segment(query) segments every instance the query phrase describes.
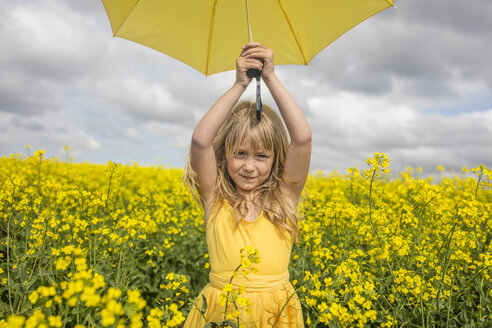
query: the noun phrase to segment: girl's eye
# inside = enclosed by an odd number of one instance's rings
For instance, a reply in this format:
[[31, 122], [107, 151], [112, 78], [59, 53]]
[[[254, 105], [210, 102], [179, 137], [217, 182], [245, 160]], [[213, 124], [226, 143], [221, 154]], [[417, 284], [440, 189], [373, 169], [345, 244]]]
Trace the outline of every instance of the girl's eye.
[[263, 154], [259, 154], [256, 156], [262, 159], [266, 159], [269, 157], [267, 155]]
[[245, 153], [241, 151], [238, 151], [237, 153], [237, 157], [238, 156], [240, 157], [245, 156]]

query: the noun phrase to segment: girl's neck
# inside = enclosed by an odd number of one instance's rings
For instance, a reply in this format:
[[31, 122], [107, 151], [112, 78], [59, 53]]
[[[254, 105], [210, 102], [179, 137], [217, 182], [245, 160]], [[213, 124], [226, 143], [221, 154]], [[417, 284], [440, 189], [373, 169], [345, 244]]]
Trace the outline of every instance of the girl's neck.
[[262, 210], [262, 208], [256, 205], [252, 202], [247, 201], [246, 203], [247, 211], [244, 217], [246, 220], [251, 221], [255, 220], [260, 214]]

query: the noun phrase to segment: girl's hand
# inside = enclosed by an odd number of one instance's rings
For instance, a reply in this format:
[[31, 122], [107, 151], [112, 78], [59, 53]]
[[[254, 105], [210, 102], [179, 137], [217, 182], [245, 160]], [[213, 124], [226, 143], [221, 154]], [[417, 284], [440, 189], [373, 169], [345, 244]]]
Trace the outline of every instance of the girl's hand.
[[247, 58], [241, 55], [236, 59], [236, 83], [246, 88], [250, 83], [252, 79], [246, 75], [249, 69], [256, 69], [261, 71], [263, 67], [262, 61], [254, 58]]
[[273, 50], [258, 42], [250, 42], [243, 46], [242, 56], [248, 59], [254, 59], [259, 60], [263, 63], [262, 76], [263, 80], [267, 80], [274, 76], [274, 67]]

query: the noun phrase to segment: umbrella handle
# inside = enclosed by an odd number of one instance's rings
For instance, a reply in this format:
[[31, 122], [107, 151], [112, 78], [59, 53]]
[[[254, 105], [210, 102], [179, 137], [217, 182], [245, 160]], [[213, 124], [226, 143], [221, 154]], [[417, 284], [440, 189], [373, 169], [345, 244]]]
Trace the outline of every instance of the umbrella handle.
[[259, 78], [261, 75], [261, 71], [260, 71], [256, 69], [248, 69], [247, 72], [247, 76], [250, 78]]
[[260, 87], [260, 83], [261, 71], [254, 69], [249, 69], [247, 72], [247, 76], [251, 78], [255, 78], [257, 87], [256, 90], [256, 112], [257, 120], [259, 121], [261, 120], [262, 112], [261, 92]]

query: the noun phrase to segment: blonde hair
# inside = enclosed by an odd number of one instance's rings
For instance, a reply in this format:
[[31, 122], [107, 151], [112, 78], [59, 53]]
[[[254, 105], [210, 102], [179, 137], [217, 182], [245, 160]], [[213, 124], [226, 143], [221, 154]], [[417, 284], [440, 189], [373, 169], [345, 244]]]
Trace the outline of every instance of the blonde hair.
[[[226, 159], [238, 151], [239, 146], [246, 137], [250, 138], [253, 149], [262, 149], [274, 152], [274, 158], [270, 175], [264, 183], [252, 191], [252, 197], [255, 207], [262, 209], [270, 221], [278, 227], [290, 233], [293, 240], [297, 240], [298, 227], [297, 222], [299, 218], [294, 205], [289, 202], [286, 194], [280, 189], [289, 141], [287, 132], [280, 116], [270, 107], [263, 104], [262, 119], [258, 121], [256, 115], [256, 104], [248, 101], [244, 101], [237, 104], [231, 111], [214, 138], [213, 145], [217, 168], [217, 177], [214, 208], [216, 213], [224, 200], [230, 203], [237, 213], [236, 224], [247, 214], [247, 205], [244, 196], [237, 192], [234, 182], [228, 172]], [[197, 201], [201, 202], [197, 193], [196, 173], [192, 170], [190, 162], [190, 154], [188, 154], [184, 175], [184, 181]], [[255, 203], [261, 200], [261, 204]]]

